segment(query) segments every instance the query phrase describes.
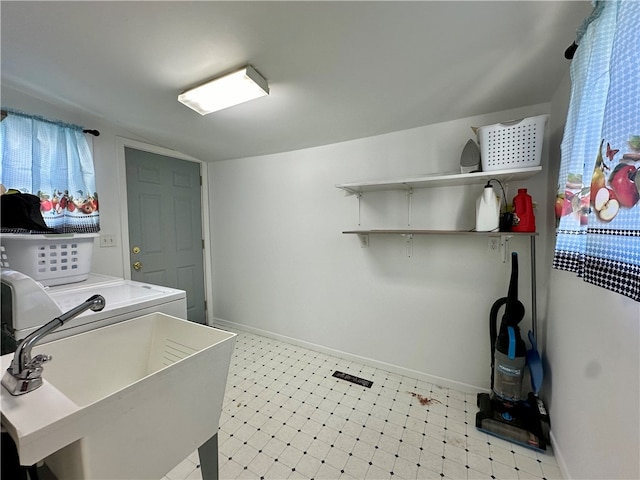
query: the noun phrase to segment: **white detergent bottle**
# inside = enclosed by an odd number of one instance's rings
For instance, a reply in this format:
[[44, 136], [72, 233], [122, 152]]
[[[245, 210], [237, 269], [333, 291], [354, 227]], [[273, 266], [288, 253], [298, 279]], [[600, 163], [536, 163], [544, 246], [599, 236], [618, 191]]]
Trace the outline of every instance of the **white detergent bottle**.
[[476, 231], [481, 232], [497, 231], [499, 229], [500, 207], [500, 202], [489, 182], [487, 183], [484, 188], [481, 196], [477, 199], [476, 206]]

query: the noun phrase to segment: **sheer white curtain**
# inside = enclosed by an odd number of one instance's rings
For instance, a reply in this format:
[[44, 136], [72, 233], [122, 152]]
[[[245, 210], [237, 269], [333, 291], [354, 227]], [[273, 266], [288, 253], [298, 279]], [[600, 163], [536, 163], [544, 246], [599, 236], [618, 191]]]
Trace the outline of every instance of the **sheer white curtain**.
[[586, 281], [640, 301], [640, 174], [636, 175], [640, 166], [640, 32], [640, 1], [606, 1], [594, 3], [594, 13], [587, 21], [571, 66], [571, 100], [561, 148], [562, 152], [557, 201], [559, 219], [553, 267], [575, 272]]

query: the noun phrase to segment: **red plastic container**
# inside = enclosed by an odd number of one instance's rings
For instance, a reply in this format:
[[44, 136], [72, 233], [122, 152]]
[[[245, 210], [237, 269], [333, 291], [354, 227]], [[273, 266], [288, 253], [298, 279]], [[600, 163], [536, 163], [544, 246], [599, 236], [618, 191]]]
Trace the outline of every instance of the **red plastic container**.
[[517, 232], [535, 232], [535, 218], [533, 209], [532, 198], [531, 196], [527, 194], [527, 189], [518, 189], [518, 193], [514, 198], [513, 203], [515, 216], [513, 222], [512, 231]]

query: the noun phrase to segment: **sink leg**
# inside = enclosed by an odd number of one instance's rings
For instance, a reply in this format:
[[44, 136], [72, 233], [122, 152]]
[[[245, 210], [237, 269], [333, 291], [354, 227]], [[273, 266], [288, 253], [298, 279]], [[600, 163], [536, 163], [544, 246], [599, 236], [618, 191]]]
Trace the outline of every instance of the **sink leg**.
[[218, 480], [219, 476], [218, 467], [218, 435], [216, 434], [206, 441], [203, 445], [198, 448], [199, 458], [202, 476], [202, 480]]

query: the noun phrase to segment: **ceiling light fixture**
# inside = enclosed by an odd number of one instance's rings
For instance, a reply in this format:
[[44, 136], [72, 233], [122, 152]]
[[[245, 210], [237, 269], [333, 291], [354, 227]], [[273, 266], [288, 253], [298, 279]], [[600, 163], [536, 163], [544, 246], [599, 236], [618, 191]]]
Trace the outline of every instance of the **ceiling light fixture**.
[[252, 66], [247, 65], [241, 69], [188, 90], [178, 95], [178, 100], [185, 105], [199, 113], [204, 115], [252, 100], [269, 94], [268, 82]]

